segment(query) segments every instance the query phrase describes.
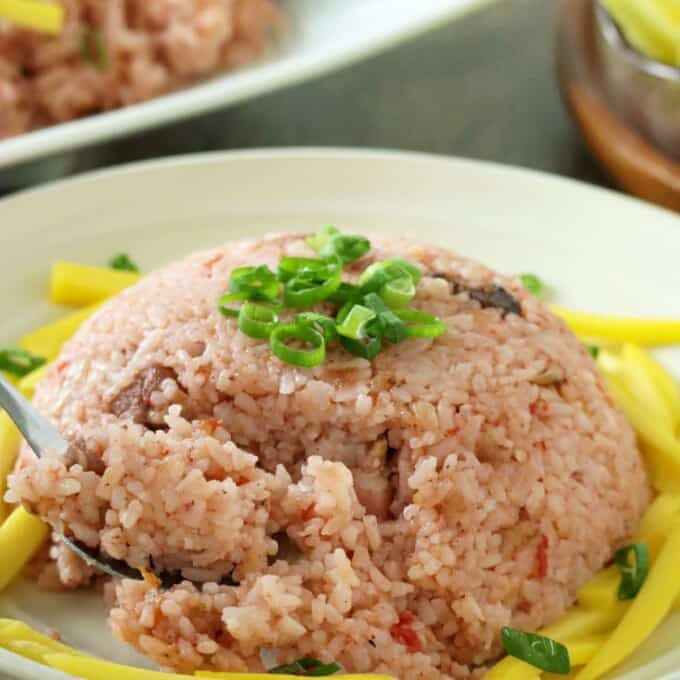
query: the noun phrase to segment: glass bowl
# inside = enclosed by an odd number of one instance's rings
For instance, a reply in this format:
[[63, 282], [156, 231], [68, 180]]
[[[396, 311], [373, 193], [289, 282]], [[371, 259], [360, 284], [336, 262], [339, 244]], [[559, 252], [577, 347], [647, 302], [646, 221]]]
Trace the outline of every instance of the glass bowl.
[[626, 40], [617, 25], [600, 2], [595, 2], [596, 42], [601, 69], [602, 85], [607, 98], [622, 119], [656, 145], [665, 154], [680, 160], [680, 69], [648, 58], [632, 47]]

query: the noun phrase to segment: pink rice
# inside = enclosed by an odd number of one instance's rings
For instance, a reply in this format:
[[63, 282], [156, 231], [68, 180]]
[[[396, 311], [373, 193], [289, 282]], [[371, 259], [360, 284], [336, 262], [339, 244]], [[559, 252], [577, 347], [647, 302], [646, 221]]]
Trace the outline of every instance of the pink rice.
[[[148, 277], [107, 304], [70, 340], [36, 392], [35, 402], [84, 453], [76, 465], [24, 453], [10, 483], [9, 499], [26, 501], [55, 527], [132, 564], [182, 570], [187, 578], [211, 581], [199, 589], [186, 582], [163, 592], [143, 580], [117, 582], [109, 621], [115, 633], [168, 669], [263, 670], [262, 649], [272, 665], [307, 656], [340, 662], [347, 671], [390, 673], [405, 680], [479, 677], [500, 654], [499, 630], [504, 624], [531, 631], [557, 618], [572, 604], [576, 589], [602, 567], [634, 529], [649, 498], [647, 480], [632, 430], [614, 404], [587, 351], [567, 328], [516, 283], [452, 252], [398, 237], [374, 236], [372, 257], [403, 256], [419, 264], [425, 272], [415, 304], [445, 319], [447, 335], [389, 346], [371, 363], [334, 349], [324, 365], [307, 371], [284, 364], [272, 355], [267, 344], [244, 336], [215, 306], [235, 266], [276, 263], [282, 255], [311, 255], [300, 236], [280, 235], [234, 243], [192, 256]], [[521, 303], [522, 316], [480, 306], [465, 288], [500, 285]], [[54, 545], [49, 570], [71, 588], [92, 578]], [[217, 585], [229, 573], [239, 585]]]
[[[67, 18], [63, 33], [54, 37], [15, 27], [0, 20], [0, 139], [38, 128], [147, 100], [223, 71], [236, 68], [262, 56], [272, 30], [281, 25], [282, 16], [274, 0], [63, 0]], [[108, 64], [105, 69], [81, 57], [83, 39], [93, 28], [100, 30], [105, 42]]]

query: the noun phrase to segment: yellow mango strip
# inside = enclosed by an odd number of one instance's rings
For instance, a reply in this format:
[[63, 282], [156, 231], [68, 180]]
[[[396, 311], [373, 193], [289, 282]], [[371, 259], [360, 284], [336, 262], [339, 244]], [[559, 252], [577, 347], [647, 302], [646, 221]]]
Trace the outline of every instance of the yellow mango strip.
[[6, 490], [6, 478], [13, 468], [19, 448], [20, 438], [20, 434], [10, 419], [5, 412], [0, 412], [0, 525], [4, 522], [9, 513], [7, 506], [2, 499]]
[[588, 636], [580, 639], [568, 642], [567, 646], [572, 667], [585, 665], [591, 660], [607, 640], [608, 635], [601, 634]]
[[[637, 531], [631, 542], [636, 543], [645, 543], [648, 548], [652, 565], [660, 551], [668, 534], [680, 518], [680, 494], [662, 493], [655, 498], [643, 516]], [[611, 566], [601, 571], [579, 589], [577, 596], [577, 600], [580, 606], [592, 609], [613, 607], [618, 601], [618, 591], [621, 579], [620, 572], [616, 566]]]
[[577, 680], [594, 680], [614, 668], [640, 646], [667, 615], [680, 592], [680, 578], [678, 578], [678, 564], [680, 564], [680, 524], [676, 524], [652, 567], [646, 580], [636, 597], [631, 602], [630, 607], [619, 624], [594, 657], [577, 676]]
[[590, 610], [575, 606], [556, 622], [540, 631], [540, 634], [563, 643], [595, 634], [605, 633], [613, 629], [622, 619], [630, 607], [630, 601], [617, 601], [614, 606], [605, 610]]
[[22, 506], [16, 508], [0, 527], [0, 584], [0, 592], [16, 577], [42, 544], [48, 535], [49, 530], [46, 524], [37, 517], [28, 513]]
[[50, 364], [44, 364], [44, 365], [32, 371], [18, 381], [18, 388], [28, 400], [33, 398], [36, 386], [45, 376], [49, 368]]
[[674, 426], [676, 433], [680, 425], [680, 389], [676, 380], [668, 371], [647, 352], [641, 348], [637, 348], [638, 352], [638, 360], [642, 362], [660, 392], [665, 400], [672, 415]]
[[618, 592], [621, 581], [621, 574], [617, 567], [613, 566], [600, 571], [577, 591], [577, 601], [580, 606], [595, 610], [608, 608], [614, 605], [618, 600]]
[[[209, 678], [213, 680], [272, 680], [272, 677], [287, 679], [299, 677], [299, 676], [282, 675], [274, 674], [250, 673], [220, 672], [204, 671], [196, 671], [194, 677], [205, 678]], [[371, 674], [341, 674], [332, 676], [335, 678], [345, 678], [353, 680], [395, 680], [394, 676], [390, 676]]]
[[677, 29], [657, 4], [652, 0], [603, 0], [604, 5], [630, 43], [638, 50], [650, 58], [671, 64], [676, 65], [677, 61], [676, 47], [679, 38]]
[[[630, 606], [630, 602], [617, 602], [611, 607], [604, 610], [589, 610], [577, 607], [571, 609], [555, 623], [537, 632], [542, 635], [558, 641], [569, 646], [570, 642], [593, 638], [614, 628], [621, 620]], [[541, 672], [534, 667], [514, 657], [507, 656], [494, 666], [483, 676], [483, 680], [533, 680], [541, 677]]]
[[78, 264], [67, 262], [56, 262], [52, 268], [50, 284], [50, 299], [53, 303], [80, 307], [97, 303], [115, 295], [140, 280], [140, 274], [133, 272]]
[[15, 639], [4, 641], [0, 640], [0, 647], [36, 662], [43, 663], [46, 656], [55, 653], [52, 649], [40, 643], [28, 640]]
[[92, 305], [62, 318], [57, 321], [42, 327], [30, 333], [22, 338], [18, 344], [21, 348], [50, 360], [54, 359], [58, 354], [63, 344], [75, 333], [82, 323], [98, 309], [99, 305]]
[[616, 379], [607, 374], [608, 382], [614, 396], [641, 440], [646, 446], [645, 451], [647, 460], [652, 471], [655, 488], [663, 490], [680, 485], [680, 442], [669, 429], [659, 427], [654, 417], [624, 389], [620, 385]]
[[[15, 642], [29, 642], [39, 646], [48, 653], [67, 653], [82, 656], [90, 656], [85, 653], [70, 647], [49, 637], [35, 630], [25, 623], [21, 621], [10, 619], [0, 619], [0, 647], [10, 648], [8, 645]], [[16, 652], [25, 656], [22, 652]], [[32, 649], [37, 650], [37, 647]]]
[[640, 348], [627, 342], [621, 349], [621, 377], [630, 393], [634, 395], [639, 403], [644, 404], [645, 408], [656, 416], [658, 426], [667, 428], [673, 434], [675, 430], [675, 419], [670, 407], [663, 394], [657, 386], [648, 369], [644, 351]]
[[0, 17], [20, 26], [51, 34], [58, 34], [62, 31], [64, 23], [64, 7], [59, 3], [34, 0], [0, 0]]
[[552, 312], [563, 319], [577, 335], [619, 342], [628, 342], [648, 346], [670, 345], [680, 343], [680, 320], [666, 319], [642, 319], [625, 317], [603, 316], [573, 311], [559, 307], [552, 307]]
[[[86, 680], [151, 680], [187, 680], [199, 677], [209, 677], [221, 680], [271, 680], [272, 675], [264, 673], [204, 673], [200, 672], [195, 675], [176, 674], [147, 670], [113, 663], [97, 659], [69, 654], [57, 653], [44, 656], [47, 665]], [[339, 676], [358, 680], [394, 680], [387, 676], [361, 674], [355, 675]], [[295, 680], [299, 676], [277, 675], [282, 680]]]
[[541, 671], [527, 663], [511, 656], [506, 656], [496, 664], [483, 676], [483, 680], [540, 680], [541, 676]]

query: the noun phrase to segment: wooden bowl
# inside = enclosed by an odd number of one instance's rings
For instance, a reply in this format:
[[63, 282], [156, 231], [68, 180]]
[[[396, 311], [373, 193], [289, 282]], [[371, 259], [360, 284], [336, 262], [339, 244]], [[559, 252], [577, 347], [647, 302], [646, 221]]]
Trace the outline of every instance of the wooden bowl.
[[[617, 69], [612, 67], [612, 45], [604, 45], [596, 12], [596, 0], [560, 0], [557, 34], [557, 55], [558, 74], [564, 99], [589, 148], [604, 169], [620, 187], [639, 197], [680, 212], [680, 162], [671, 155], [674, 144], [663, 144], [663, 138], [653, 133], [641, 118], [631, 114], [630, 97], [622, 98], [611, 76]], [[621, 58], [630, 61], [629, 56], [622, 53]]]

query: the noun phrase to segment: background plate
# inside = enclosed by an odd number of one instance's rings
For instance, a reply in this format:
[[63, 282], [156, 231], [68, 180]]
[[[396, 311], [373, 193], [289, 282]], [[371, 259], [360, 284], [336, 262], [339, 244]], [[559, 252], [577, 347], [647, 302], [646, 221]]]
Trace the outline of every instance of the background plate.
[[[60, 314], [45, 301], [50, 263], [59, 258], [103, 265], [114, 252], [127, 251], [146, 271], [191, 251], [243, 236], [282, 230], [309, 230], [331, 223], [346, 229], [413, 234], [424, 240], [450, 246], [508, 273], [535, 272], [551, 284], [558, 302], [595, 312], [680, 317], [680, 269], [676, 263], [680, 248], [680, 220], [675, 215], [620, 195], [559, 178], [484, 163], [411, 154], [325, 150], [282, 150], [203, 155], [143, 164], [69, 180], [0, 201], [0, 288], [5, 292], [0, 299], [0, 344], [11, 343], [23, 332]], [[132, 663], [139, 657], [111, 639], [100, 600], [92, 594], [44, 594], [23, 583], [0, 595], [0, 615], [20, 617], [35, 625], [57, 628], [68, 643], [108, 658]], [[680, 670], [680, 615], [670, 619], [616, 677], [627, 680], [653, 680], [672, 670]], [[0, 671], [19, 678], [53, 680], [65, 677], [8, 654], [0, 652]], [[660, 355], [680, 378], [680, 351], [669, 348]]]
[[[397, 44], [491, 0], [315, 0], [281, 0], [291, 20], [290, 32], [280, 45], [274, 47], [269, 58], [244, 69], [219, 76], [181, 91], [154, 99], [148, 102], [28, 133], [0, 142], [0, 169], [48, 155], [111, 139], [195, 114], [235, 103], [333, 70]], [[68, 158], [56, 159], [54, 171], [67, 170]], [[39, 175], [36, 169], [32, 169], [32, 175]]]

